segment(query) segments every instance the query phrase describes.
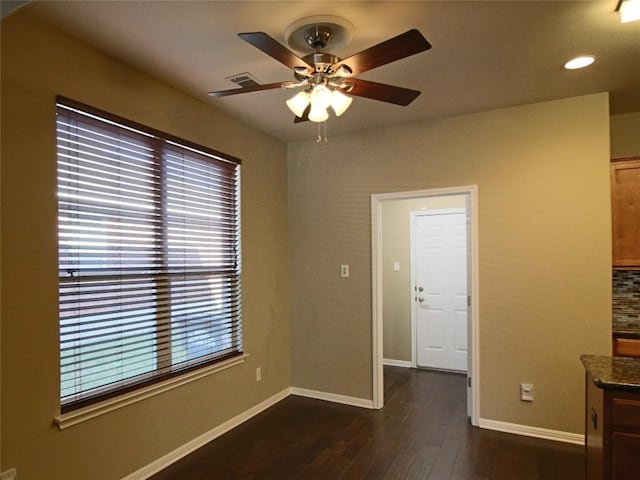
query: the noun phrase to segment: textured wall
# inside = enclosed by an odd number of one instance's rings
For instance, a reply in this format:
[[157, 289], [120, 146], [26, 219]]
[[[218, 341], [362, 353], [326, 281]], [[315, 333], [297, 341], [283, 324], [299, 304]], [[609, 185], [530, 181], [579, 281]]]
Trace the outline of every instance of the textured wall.
[[[382, 268], [383, 290], [383, 358], [388, 359], [411, 361], [411, 291], [410, 212], [424, 209], [431, 210], [457, 208], [465, 208], [465, 195], [450, 195], [446, 196], [405, 200], [388, 200], [383, 202], [382, 210]], [[394, 271], [393, 262], [400, 262], [400, 271]]]
[[[293, 343], [293, 377], [295, 386], [372, 399], [370, 194], [478, 184], [479, 206], [480, 417], [570, 432], [583, 431], [584, 379], [578, 356], [584, 352], [605, 354], [610, 351], [611, 313], [611, 267], [608, 94], [597, 94], [331, 138], [325, 148], [312, 141], [289, 144], [289, 219], [292, 295]], [[533, 404], [519, 402], [518, 385], [521, 381], [535, 384], [536, 400]], [[339, 264], [351, 264], [351, 278], [339, 279]], [[335, 123], [330, 131], [339, 131], [339, 118]], [[348, 114], [357, 114], [357, 105]]]
[[[73, 480], [114, 480], [124, 476], [291, 385], [290, 355], [289, 288], [287, 261], [286, 178], [286, 147], [280, 142], [254, 130], [215, 109], [30, 19], [24, 8], [2, 21], [2, 293], [2, 457], [0, 471], [16, 466], [20, 480], [64, 479]], [[59, 94], [242, 159], [243, 334], [245, 351], [251, 354], [246, 363], [62, 431], [53, 426], [53, 417], [59, 413], [59, 369], [58, 364], [55, 101]], [[262, 366], [262, 382], [255, 383], [255, 367]]]
[[612, 115], [610, 120], [611, 138], [611, 158], [619, 157], [640, 156], [640, 112], [626, 114]]

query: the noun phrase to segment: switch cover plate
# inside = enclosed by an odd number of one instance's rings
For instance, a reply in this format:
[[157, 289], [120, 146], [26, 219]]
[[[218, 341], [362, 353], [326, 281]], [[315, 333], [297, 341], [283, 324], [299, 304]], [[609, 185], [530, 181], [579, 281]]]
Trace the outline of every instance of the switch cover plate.
[[340, 277], [343, 278], [348, 278], [349, 276], [349, 265], [345, 264], [342, 264], [340, 268]]
[[534, 398], [534, 389], [533, 384], [521, 383], [520, 386], [520, 398], [522, 401], [533, 402]]

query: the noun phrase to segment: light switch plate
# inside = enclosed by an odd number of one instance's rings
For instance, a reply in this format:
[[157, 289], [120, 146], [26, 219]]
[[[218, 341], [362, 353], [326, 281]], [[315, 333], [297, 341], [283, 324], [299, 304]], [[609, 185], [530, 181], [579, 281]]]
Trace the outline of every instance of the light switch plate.
[[348, 278], [349, 276], [349, 265], [345, 264], [342, 264], [340, 268], [340, 277], [343, 278]]
[[398, 271], [400, 271], [400, 262], [397, 262], [397, 261], [393, 263], [393, 270], [397, 272]]
[[532, 384], [521, 383], [520, 386], [520, 397], [521, 401], [533, 402], [534, 400], [534, 388]]

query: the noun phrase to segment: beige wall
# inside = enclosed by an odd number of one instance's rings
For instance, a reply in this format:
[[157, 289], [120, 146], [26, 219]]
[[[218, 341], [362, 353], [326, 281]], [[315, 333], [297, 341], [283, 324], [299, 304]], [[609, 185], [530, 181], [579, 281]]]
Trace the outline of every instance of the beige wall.
[[[311, 141], [289, 144], [289, 216], [293, 333], [293, 381], [295, 386], [363, 398], [372, 399], [370, 194], [478, 184], [479, 207], [480, 417], [570, 432], [583, 432], [583, 372], [578, 356], [585, 352], [607, 354], [610, 348], [611, 290], [608, 94], [597, 94], [409, 125], [387, 128], [341, 137], [333, 136], [325, 148]], [[518, 383], [527, 381], [535, 385], [536, 399], [534, 404], [519, 402]], [[339, 264], [351, 264], [351, 278], [339, 278]], [[331, 131], [339, 131], [339, 120], [332, 119]]]
[[[609, 349], [610, 309], [610, 230], [608, 176], [609, 141], [606, 94], [588, 96], [331, 138], [326, 148], [311, 141], [291, 144], [288, 151], [289, 237], [287, 233], [285, 145], [180, 92], [32, 20], [26, 8], [2, 21], [2, 97], [1, 284], [2, 346], [1, 350], [2, 450], [0, 471], [16, 466], [21, 480], [52, 478], [95, 480], [120, 478], [290, 385], [371, 399], [371, 305], [370, 194], [470, 184], [479, 184], [481, 399], [481, 417], [575, 432], [582, 431], [582, 372], [577, 357], [582, 352], [607, 353]], [[51, 423], [58, 410], [58, 384], [54, 102], [57, 93], [242, 158], [243, 302], [245, 350], [252, 356], [242, 365], [60, 432]], [[536, 384], [536, 403], [519, 403], [517, 384], [523, 380]], [[351, 264], [351, 278], [339, 279], [339, 264]], [[293, 345], [289, 317], [290, 291], [293, 295]], [[262, 366], [263, 382], [255, 383], [254, 369]], [[296, 363], [291, 380], [291, 357]], [[290, 287], [288, 258], [293, 282]]]
[[640, 112], [626, 114], [612, 115], [610, 119], [611, 139], [611, 158], [619, 157], [640, 156]]
[[[73, 480], [112, 480], [121, 478], [291, 385], [290, 361], [289, 283], [287, 261], [286, 173], [286, 147], [282, 143], [252, 129], [217, 110], [30, 19], [27, 7], [2, 21], [2, 271], [2, 455], [0, 471], [16, 466], [20, 480], [64, 479]], [[146, 125], [238, 157], [242, 159], [243, 319], [244, 347], [251, 357], [243, 364], [62, 431], [53, 426], [53, 417], [59, 413], [59, 384], [58, 375], [55, 141], [55, 102], [57, 93]], [[255, 367], [262, 366], [262, 382], [255, 382]]]
[[[382, 205], [382, 269], [383, 291], [383, 358], [388, 359], [406, 361], [411, 361], [411, 291], [410, 212], [424, 210], [432, 210], [456, 208], [465, 208], [467, 198], [463, 195], [449, 195], [445, 196], [400, 200], [385, 200]], [[400, 271], [394, 271], [393, 266], [394, 262], [400, 262]]]

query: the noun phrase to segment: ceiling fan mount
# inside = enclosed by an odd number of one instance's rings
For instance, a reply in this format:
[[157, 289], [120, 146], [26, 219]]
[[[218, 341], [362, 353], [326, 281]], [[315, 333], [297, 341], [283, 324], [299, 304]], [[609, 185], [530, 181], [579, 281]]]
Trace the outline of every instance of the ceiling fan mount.
[[337, 16], [319, 15], [301, 18], [289, 26], [284, 33], [284, 38], [286, 45], [295, 51], [300, 52], [304, 54], [322, 50], [329, 47], [334, 51], [346, 47], [351, 41], [355, 27], [345, 19]]
[[327, 47], [333, 37], [333, 33], [330, 27], [318, 25], [315, 25], [308, 28], [304, 34], [304, 38], [307, 44], [312, 48], [318, 51], [323, 49]]
[[354, 95], [403, 106], [410, 104], [421, 93], [416, 90], [354, 78], [359, 74], [430, 49], [431, 45], [418, 30], [413, 29], [343, 59], [324, 50], [328, 48], [339, 48], [350, 41], [352, 26], [343, 19], [335, 17], [311, 17], [295, 23], [287, 31], [285, 37], [289, 46], [299, 51], [312, 53], [300, 57], [264, 32], [238, 33], [240, 38], [291, 69], [296, 80], [214, 92], [210, 92], [210, 96], [219, 97], [279, 88], [304, 88], [297, 96], [298, 102], [296, 107], [294, 97], [286, 103], [296, 115], [295, 122], [310, 120], [316, 122], [325, 121], [328, 115], [326, 110], [330, 105], [338, 116], [346, 110], [352, 101], [343, 94]]

